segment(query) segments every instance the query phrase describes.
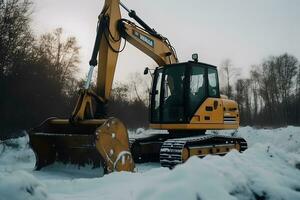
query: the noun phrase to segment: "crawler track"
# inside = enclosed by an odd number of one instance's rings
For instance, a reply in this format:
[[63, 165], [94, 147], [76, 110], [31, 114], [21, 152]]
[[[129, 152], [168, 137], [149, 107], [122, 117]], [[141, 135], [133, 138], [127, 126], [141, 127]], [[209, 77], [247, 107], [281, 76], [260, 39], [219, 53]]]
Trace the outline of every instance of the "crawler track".
[[176, 165], [184, 163], [189, 157], [194, 156], [203, 157], [209, 154], [221, 155], [225, 155], [227, 153], [232, 149], [236, 149], [241, 152], [247, 149], [247, 145], [246, 141], [242, 138], [236, 137], [223, 136], [209, 135], [204, 135], [200, 136], [187, 138], [183, 138], [169, 139], [164, 142], [161, 148], [160, 153], [160, 162], [162, 166], [172, 168]]

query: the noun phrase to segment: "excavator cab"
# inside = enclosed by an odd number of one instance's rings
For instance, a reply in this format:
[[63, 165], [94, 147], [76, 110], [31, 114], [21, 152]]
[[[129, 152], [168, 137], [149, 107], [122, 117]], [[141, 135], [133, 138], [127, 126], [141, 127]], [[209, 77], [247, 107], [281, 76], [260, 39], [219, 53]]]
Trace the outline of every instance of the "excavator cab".
[[151, 95], [151, 118], [150, 120], [152, 124], [185, 123], [189, 123], [200, 106], [207, 98], [220, 98], [218, 75], [216, 67], [208, 64], [196, 62], [188, 62], [184, 63], [172, 64], [157, 68], [154, 73], [153, 85]]

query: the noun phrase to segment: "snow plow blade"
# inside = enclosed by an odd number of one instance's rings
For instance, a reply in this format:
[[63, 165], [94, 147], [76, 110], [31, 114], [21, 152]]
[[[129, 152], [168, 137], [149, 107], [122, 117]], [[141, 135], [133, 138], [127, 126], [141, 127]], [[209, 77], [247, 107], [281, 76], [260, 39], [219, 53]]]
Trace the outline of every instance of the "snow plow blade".
[[117, 118], [85, 120], [74, 123], [70, 123], [68, 119], [64, 119], [50, 118], [37, 127], [29, 130], [30, 145], [35, 153], [36, 159], [36, 164], [35, 169], [39, 170], [44, 167], [52, 164], [56, 162], [75, 164], [81, 166], [88, 164], [94, 167], [103, 167], [105, 172], [108, 173], [115, 171], [134, 171], [134, 163], [129, 148], [129, 144], [127, 130], [123, 123], [116, 119]]

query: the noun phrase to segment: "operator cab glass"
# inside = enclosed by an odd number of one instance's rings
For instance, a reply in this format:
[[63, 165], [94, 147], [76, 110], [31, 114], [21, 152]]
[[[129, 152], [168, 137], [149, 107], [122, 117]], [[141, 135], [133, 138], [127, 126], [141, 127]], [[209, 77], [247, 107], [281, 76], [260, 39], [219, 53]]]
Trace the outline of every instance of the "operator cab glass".
[[202, 63], [190, 62], [185, 63], [173, 64], [158, 68], [154, 71], [153, 89], [151, 97], [151, 123], [188, 123], [202, 103], [209, 97], [213, 97], [220, 98], [219, 89], [218, 76], [216, 67]]

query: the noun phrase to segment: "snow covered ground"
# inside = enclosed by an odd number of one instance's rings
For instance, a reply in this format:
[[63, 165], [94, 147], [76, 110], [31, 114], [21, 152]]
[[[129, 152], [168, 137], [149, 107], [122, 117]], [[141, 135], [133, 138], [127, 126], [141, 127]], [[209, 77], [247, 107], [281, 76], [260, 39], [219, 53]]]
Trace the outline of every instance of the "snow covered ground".
[[[32, 200], [47, 199], [51, 200], [62, 199], [70, 200], [119, 199], [173, 199], [216, 200], [237, 199], [248, 200], [257, 199], [300, 200], [300, 127], [291, 127], [268, 130], [259, 130], [248, 127], [243, 127], [234, 135], [244, 137], [247, 141], [250, 148], [241, 154], [234, 150], [225, 156], [208, 156], [202, 159], [192, 157], [185, 164], [178, 166], [172, 170], [160, 167], [160, 165], [155, 163], [137, 165], [138, 173], [115, 173], [99, 177], [99, 171], [87, 167], [79, 169], [73, 166], [62, 167], [58, 163], [41, 171], [33, 171], [35, 159], [33, 152], [29, 149], [27, 137], [6, 141], [5, 145], [0, 143], [0, 200]], [[232, 134], [225, 131], [214, 132], [214, 134]], [[138, 129], [137, 133], [130, 133], [136, 135], [144, 132]]]

